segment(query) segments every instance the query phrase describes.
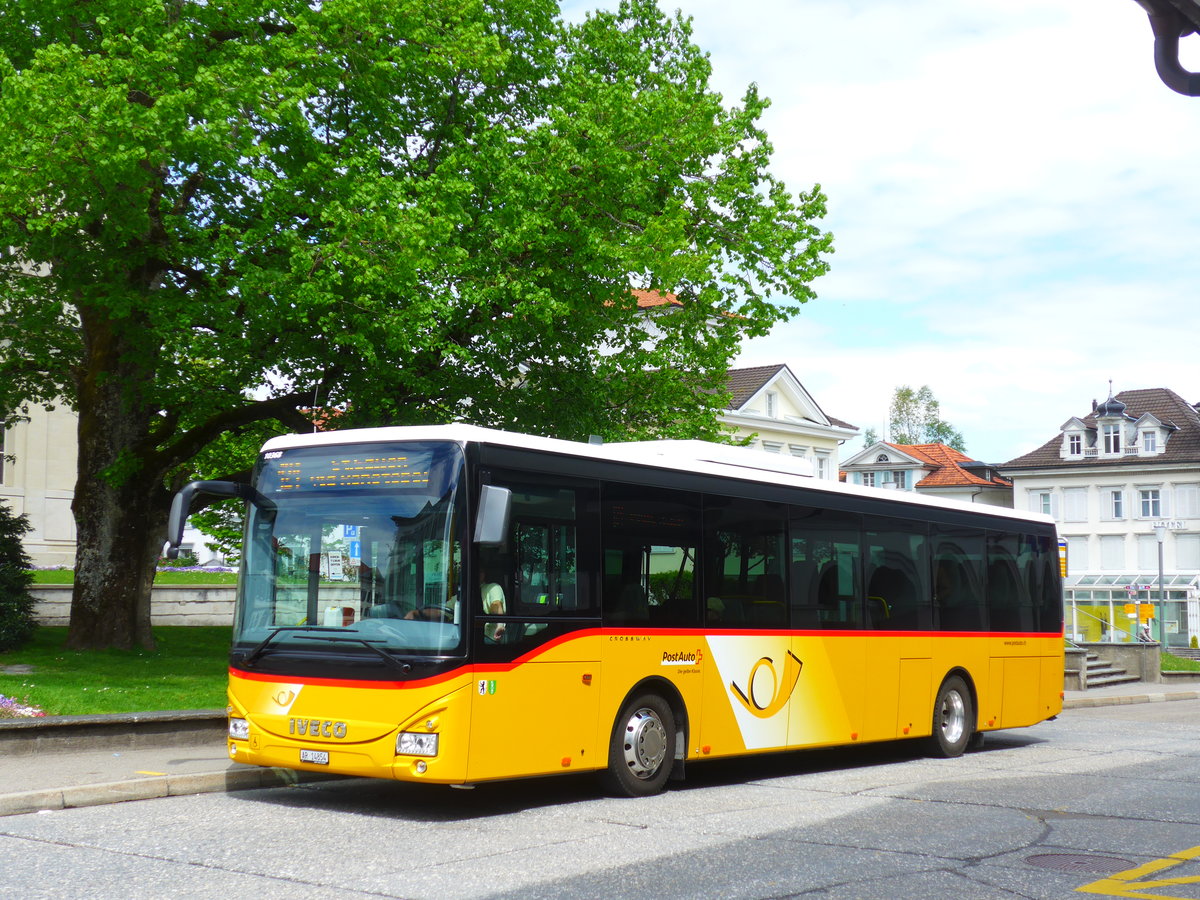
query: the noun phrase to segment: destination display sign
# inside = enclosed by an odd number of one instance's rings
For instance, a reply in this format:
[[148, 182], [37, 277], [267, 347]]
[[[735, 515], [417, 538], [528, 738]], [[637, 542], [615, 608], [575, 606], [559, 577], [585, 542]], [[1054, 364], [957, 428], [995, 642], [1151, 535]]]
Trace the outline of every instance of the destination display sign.
[[429, 486], [432, 463], [432, 452], [387, 453], [354, 455], [339, 453], [329, 455], [304, 452], [275, 451], [264, 455], [266, 478], [275, 483], [262, 485], [267, 489], [282, 492], [303, 492], [353, 489], [425, 489]]

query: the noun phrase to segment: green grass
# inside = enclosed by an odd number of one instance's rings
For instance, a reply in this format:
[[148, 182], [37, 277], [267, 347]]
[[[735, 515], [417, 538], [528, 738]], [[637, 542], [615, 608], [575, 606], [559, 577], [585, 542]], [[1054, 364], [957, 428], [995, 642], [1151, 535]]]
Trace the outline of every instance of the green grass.
[[1160, 654], [1160, 665], [1161, 671], [1179, 671], [1200, 672], [1200, 660], [1176, 656], [1165, 651]]
[[[160, 570], [156, 575], [154, 583], [160, 585], [236, 585], [237, 576], [235, 572], [224, 573]], [[54, 569], [52, 570], [36, 570], [32, 572], [35, 584], [51, 585], [60, 584], [73, 584], [73, 571], [68, 569]]]
[[[75, 715], [193, 709], [213, 709], [225, 707], [231, 627], [183, 626], [153, 628], [158, 648], [154, 651], [73, 651], [65, 649], [66, 627], [39, 627], [32, 641], [21, 649], [0, 653], [0, 694], [40, 707], [48, 715]], [[16, 665], [31, 665], [34, 672], [27, 674], [2, 674], [3, 668]]]

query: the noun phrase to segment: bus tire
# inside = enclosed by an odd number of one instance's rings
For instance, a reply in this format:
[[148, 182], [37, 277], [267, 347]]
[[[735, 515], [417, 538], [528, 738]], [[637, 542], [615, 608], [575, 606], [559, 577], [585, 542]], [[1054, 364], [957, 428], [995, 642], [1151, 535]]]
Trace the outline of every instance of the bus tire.
[[951, 758], [961, 756], [971, 740], [974, 730], [975, 719], [972, 698], [966, 683], [961, 676], [954, 675], [946, 679], [939, 688], [933, 711], [930, 748], [933, 755], [944, 758]]
[[642, 694], [634, 697], [625, 703], [615, 721], [610, 741], [608, 767], [604, 774], [604, 781], [609, 792], [617, 796], [634, 797], [649, 796], [660, 792], [664, 787], [673, 766], [676, 737], [675, 718], [669, 703], [657, 694]]

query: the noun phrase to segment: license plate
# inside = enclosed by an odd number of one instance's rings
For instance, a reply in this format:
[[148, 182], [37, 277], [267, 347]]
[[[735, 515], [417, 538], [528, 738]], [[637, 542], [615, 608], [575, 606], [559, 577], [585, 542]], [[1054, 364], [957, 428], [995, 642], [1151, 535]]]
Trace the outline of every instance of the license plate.
[[300, 749], [300, 761], [312, 764], [325, 765], [329, 765], [329, 752], [321, 750]]

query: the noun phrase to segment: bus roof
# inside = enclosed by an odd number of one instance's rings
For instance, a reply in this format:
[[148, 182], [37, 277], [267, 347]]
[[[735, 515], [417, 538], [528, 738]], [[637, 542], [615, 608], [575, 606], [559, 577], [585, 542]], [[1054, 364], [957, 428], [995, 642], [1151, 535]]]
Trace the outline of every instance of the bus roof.
[[672, 471], [686, 471], [752, 482], [802, 488], [833, 494], [867, 497], [936, 508], [955, 509], [1052, 525], [1054, 520], [1044, 514], [928, 496], [919, 493], [861, 486], [813, 477], [811, 466], [803, 459], [699, 440], [673, 440], [600, 443], [587, 443], [515, 433], [465, 424], [428, 426], [394, 426], [285, 435], [267, 440], [263, 451], [369, 443], [441, 440], [465, 444], [487, 444], [611, 462], [619, 462]]

